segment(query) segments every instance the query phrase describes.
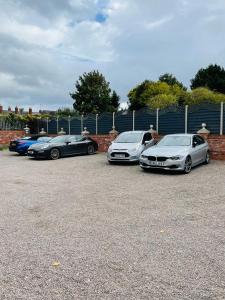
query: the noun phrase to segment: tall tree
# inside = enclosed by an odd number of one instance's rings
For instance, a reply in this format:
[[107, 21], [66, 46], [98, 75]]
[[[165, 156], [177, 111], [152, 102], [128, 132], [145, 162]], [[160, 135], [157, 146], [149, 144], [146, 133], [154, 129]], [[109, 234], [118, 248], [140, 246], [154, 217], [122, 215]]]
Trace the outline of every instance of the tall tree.
[[75, 111], [86, 114], [91, 113], [101, 113], [107, 111], [111, 111], [111, 90], [109, 86], [109, 82], [107, 82], [105, 78], [102, 74], [97, 71], [91, 71], [93, 72], [85, 73], [79, 77], [75, 84], [76, 90], [69, 95], [74, 99], [74, 104], [73, 104]]
[[114, 90], [112, 93], [111, 99], [111, 103], [112, 109], [113, 111], [117, 111], [119, 107], [120, 102], [120, 98]]
[[144, 107], [149, 107], [153, 109], [160, 108], [164, 108], [171, 105], [177, 105], [181, 102], [184, 103], [186, 91], [177, 84], [169, 85], [168, 83], [159, 81], [155, 82], [146, 80], [142, 83], [130, 91], [128, 95], [130, 103], [129, 110], [137, 110]]
[[187, 89], [183, 84], [182, 82], [178, 81], [176, 77], [172, 74], [166, 73], [164, 74], [159, 77], [159, 81], [164, 82], [165, 82], [169, 85], [174, 85], [174, 84], [178, 85], [178, 86], [186, 91]]
[[191, 89], [194, 89], [200, 87], [206, 87], [210, 89], [211, 90], [225, 94], [225, 69], [216, 64], [214, 65], [210, 64], [207, 68], [203, 69], [203, 68], [199, 70], [195, 76], [191, 81]]

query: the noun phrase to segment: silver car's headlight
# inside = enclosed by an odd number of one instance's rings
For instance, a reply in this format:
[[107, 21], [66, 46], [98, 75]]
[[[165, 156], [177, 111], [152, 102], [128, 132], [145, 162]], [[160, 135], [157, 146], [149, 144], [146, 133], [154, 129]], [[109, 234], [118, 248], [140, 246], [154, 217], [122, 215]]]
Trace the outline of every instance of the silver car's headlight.
[[147, 159], [149, 157], [145, 155], [141, 155], [142, 160], [143, 159]]
[[171, 160], [180, 160], [184, 157], [178, 155], [176, 156], [170, 157]]

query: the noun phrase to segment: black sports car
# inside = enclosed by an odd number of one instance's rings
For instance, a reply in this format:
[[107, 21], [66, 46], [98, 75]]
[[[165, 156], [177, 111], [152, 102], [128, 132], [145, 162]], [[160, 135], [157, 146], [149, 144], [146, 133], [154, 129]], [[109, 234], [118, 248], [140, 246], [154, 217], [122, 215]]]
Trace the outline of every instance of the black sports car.
[[58, 136], [50, 140], [49, 142], [40, 144], [32, 145], [29, 148], [27, 154], [32, 157], [39, 158], [49, 158], [55, 160], [61, 157], [70, 156], [80, 154], [94, 154], [98, 149], [98, 144], [93, 140], [89, 137], [87, 137], [80, 135], [65, 135], [61, 136]]

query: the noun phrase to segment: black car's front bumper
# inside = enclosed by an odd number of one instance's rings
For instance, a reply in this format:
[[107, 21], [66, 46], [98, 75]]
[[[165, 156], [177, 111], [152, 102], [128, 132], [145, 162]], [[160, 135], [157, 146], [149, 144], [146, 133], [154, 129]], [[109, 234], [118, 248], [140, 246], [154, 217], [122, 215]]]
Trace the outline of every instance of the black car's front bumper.
[[43, 150], [38, 150], [28, 149], [27, 154], [29, 157], [40, 158], [48, 158], [49, 156], [49, 151]]

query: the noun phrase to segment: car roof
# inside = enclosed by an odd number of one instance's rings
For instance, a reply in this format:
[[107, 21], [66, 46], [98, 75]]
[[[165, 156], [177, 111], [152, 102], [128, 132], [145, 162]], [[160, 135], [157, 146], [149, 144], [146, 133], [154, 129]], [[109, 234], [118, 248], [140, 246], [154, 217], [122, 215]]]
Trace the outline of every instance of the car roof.
[[133, 130], [135, 131], [125, 131], [120, 133], [146, 133], [150, 131], [137, 130]]
[[184, 133], [185, 134], [179, 133], [181, 134], [169, 134], [164, 136], [186, 136], [189, 137], [187, 136], [192, 137], [198, 134], [194, 134]]

